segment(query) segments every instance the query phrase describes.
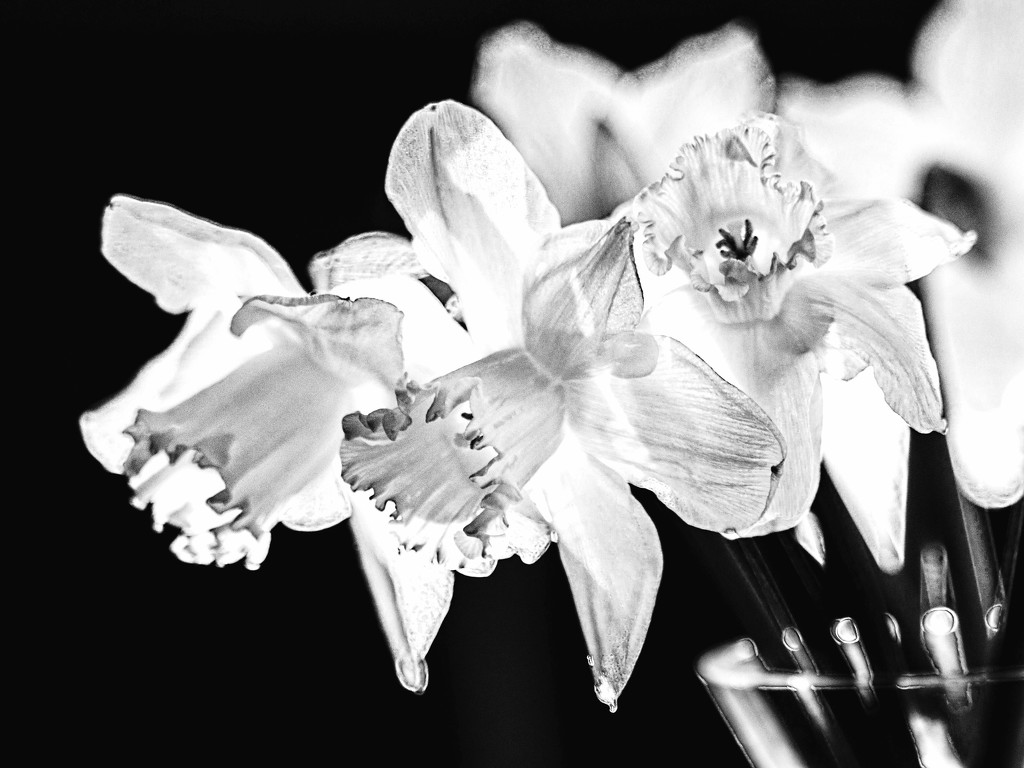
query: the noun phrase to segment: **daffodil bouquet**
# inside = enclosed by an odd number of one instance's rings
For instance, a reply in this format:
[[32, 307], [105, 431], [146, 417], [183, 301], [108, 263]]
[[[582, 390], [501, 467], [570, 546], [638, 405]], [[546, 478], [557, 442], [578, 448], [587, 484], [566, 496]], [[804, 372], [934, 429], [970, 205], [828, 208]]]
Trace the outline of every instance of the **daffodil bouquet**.
[[[1004, 395], [993, 426], [1000, 451], [980, 469], [970, 446], [991, 448], [965, 400], [950, 401], [948, 378], [971, 375], [933, 355], [922, 302], [907, 285], [963, 269], [979, 235], [896, 195], [855, 193], [833, 158], [807, 148], [809, 138], [845, 160], [868, 163], [823, 133], [808, 137], [792, 100], [779, 101], [753, 34], [736, 25], [685, 43], [662, 61], [630, 75], [586, 52], [559, 45], [534, 26], [519, 23], [482, 42], [470, 106], [452, 100], [429, 105], [413, 114], [395, 138], [383, 184], [410, 237], [376, 231], [358, 235], [310, 261], [308, 294], [281, 256], [255, 235], [209, 222], [166, 204], [118, 195], [103, 214], [102, 255], [168, 312], [188, 315], [181, 335], [115, 398], [80, 417], [84, 442], [107, 470], [127, 476], [136, 508], [150, 510], [155, 530], [178, 529], [170, 550], [185, 563], [258, 566], [269, 556], [275, 525], [311, 532], [349, 521], [401, 685], [419, 693], [427, 687], [427, 653], [451, 603], [457, 574], [487, 578], [509, 556], [531, 564], [554, 548], [566, 573], [589, 652], [596, 694], [613, 711], [642, 650], [663, 572], [659, 534], [635, 491], [648, 492], [689, 526], [750, 543], [784, 532], [822, 569], [834, 555], [815, 509], [823, 463], [852, 521], [850, 551], [864, 551], [879, 574], [895, 576], [906, 568], [908, 432], [950, 432], [958, 481], [968, 500], [987, 508], [1018, 505], [1024, 485], [1024, 397]], [[923, 582], [946, 585], [942, 551], [917, 551]], [[1018, 390], [1023, 374], [1019, 329], [999, 368]]]

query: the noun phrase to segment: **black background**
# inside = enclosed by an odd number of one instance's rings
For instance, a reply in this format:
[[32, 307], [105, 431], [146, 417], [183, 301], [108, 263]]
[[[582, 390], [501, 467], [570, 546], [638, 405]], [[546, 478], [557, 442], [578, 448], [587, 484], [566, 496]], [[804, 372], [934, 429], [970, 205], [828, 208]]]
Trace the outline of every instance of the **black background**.
[[457, 577], [455, 601], [429, 656], [431, 685], [418, 697], [400, 688], [345, 526], [311, 535], [276, 529], [269, 559], [257, 573], [182, 565], [166, 550], [172, 534], [153, 534], [147, 515], [129, 507], [127, 485], [89, 458], [77, 431], [77, 415], [118, 391], [147, 359], [167, 345], [181, 325], [106, 263], [99, 252], [99, 222], [108, 199], [118, 193], [167, 202], [220, 223], [254, 232], [280, 251], [304, 282], [307, 258], [355, 233], [376, 229], [405, 232], [382, 190], [390, 143], [409, 114], [431, 101], [466, 98], [478, 38], [490, 29], [520, 18], [539, 22], [557, 39], [590, 47], [628, 69], [656, 59], [685, 37], [743, 17], [757, 29], [774, 70], [830, 81], [866, 69], [906, 76], [911, 40], [931, 2], [785, 0], [781, 2], [528, 2], [381, 3], [147, 2], [8, 2], [3, 14], [9, 165], [23, 172], [7, 185], [21, 203], [7, 219], [9, 260], [25, 270], [7, 289], [27, 300], [10, 335], [28, 346], [17, 416], [30, 419], [24, 459], [7, 468], [12, 485], [30, 468], [45, 471], [12, 512], [31, 527], [16, 591], [35, 609], [24, 634], [42, 653], [22, 713], [30, 723], [51, 726], [35, 746], [40, 757], [71, 747], [80, 755], [148, 761], [154, 756], [251, 760], [278, 754], [293, 762], [404, 764], [422, 758], [453, 766], [540, 766], [638, 764], [747, 765], [692, 670], [695, 657], [709, 646], [744, 634], [747, 619], [725, 595], [728, 586], [711, 577], [718, 544], [651, 504], [665, 552], [665, 574], [647, 643], [614, 715], [596, 700], [571, 597], [554, 548], [532, 567], [505, 560], [488, 580]]

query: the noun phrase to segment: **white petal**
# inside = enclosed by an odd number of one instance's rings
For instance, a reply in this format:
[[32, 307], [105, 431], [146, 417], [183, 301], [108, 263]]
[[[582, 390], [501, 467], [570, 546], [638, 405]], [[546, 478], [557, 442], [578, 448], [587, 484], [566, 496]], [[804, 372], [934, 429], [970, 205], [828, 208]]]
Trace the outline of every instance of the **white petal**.
[[1024, 17], [1018, 4], [1012, 0], [943, 0], [919, 34], [914, 50], [913, 67], [915, 76], [927, 86], [945, 108], [942, 116], [961, 140], [957, 149], [965, 166], [981, 165], [998, 157], [1009, 142], [1020, 142], [1024, 121], [1024, 53], [1018, 41], [1024, 38]]
[[770, 109], [774, 100], [773, 80], [754, 33], [735, 23], [685, 41], [662, 59], [625, 76], [614, 64], [585, 50], [555, 42], [533, 24], [514, 24], [483, 40], [472, 96], [498, 122], [537, 172], [567, 223], [603, 216], [662, 175], [680, 145], [697, 135], [729, 127], [748, 111]]
[[730, 23], [714, 31], [685, 40], [663, 58], [643, 68], [620, 82], [620, 91], [634, 90], [634, 98], [625, 97], [619, 102], [618, 117], [631, 120], [634, 135], [643, 148], [642, 163], [638, 163], [645, 183], [653, 182], [663, 173], [682, 145], [696, 136], [714, 133], [735, 124], [749, 112], [772, 110], [775, 100], [774, 79], [755, 32], [741, 24]]
[[802, 126], [810, 152], [834, 173], [836, 186], [832, 193], [861, 198], [913, 198], [918, 194], [927, 166], [949, 142], [942, 122], [931, 123], [926, 99], [912, 96], [901, 82], [884, 76], [872, 74], [857, 76], [835, 84], [821, 85], [798, 79], [786, 79], [780, 89], [778, 113]]
[[153, 294], [161, 308], [174, 314], [192, 309], [212, 295], [252, 296], [264, 293], [295, 296], [305, 294], [284, 259], [263, 241], [247, 232], [225, 228], [167, 205], [139, 200], [125, 196], [115, 196], [104, 214], [102, 234], [102, 253], [114, 266], [133, 282]]
[[474, 110], [453, 102], [445, 102], [422, 109], [408, 120], [396, 140], [390, 156], [385, 191], [405, 221], [425, 267], [438, 278], [446, 280], [458, 296], [469, 332], [484, 353], [519, 345], [522, 338], [521, 316], [524, 278], [533, 269], [543, 237], [559, 228], [559, 217], [540, 184], [516, 150], [487, 118]]
[[593, 348], [607, 334], [621, 329], [632, 330], [641, 315], [643, 297], [631, 250], [635, 226], [629, 219], [622, 219], [610, 228], [606, 222], [586, 222], [565, 228], [546, 241], [538, 276], [528, 284], [523, 311], [526, 348], [549, 370], [569, 375], [571, 371], [586, 370], [593, 356]]
[[958, 262], [937, 270], [924, 281], [924, 300], [930, 338], [940, 368], [949, 424], [948, 442], [955, 472], [963, 494], [983, 508], [1000, 508], [1018, 501], [1024, 494], [1024, 335], [1024, 263], [1019, 250], [998, 269]]
[[339, 380], [346, 388], [354, 388], [364, 383], [372, 383], [395, 390], [400, 387], [404, 378], [404, 363], [400, 341], [400, 327], [402, 315], [392, 304], [373, 298], [347, 299], [329, 293], [297, 298], [262, 296], [248, 300], [232, 318], [231, 328], [233, 333], [241, 335], [251, 327], [268, 320], [281, 321], [286, 328], [297, 336], [312, 361]]
[[662, 554], [657, 532], [642, 506], [631, 495], [627, 485], [616, 474], [586, 453], [569, 437], [527, 486], [530, 497], [542, 497], [544, 506], [551, 510], [559, 554], [567, 575], [592, 660], [595, 688], [599, 698], [614, 711], [617, 699], [629, 679], [647, 633], [662, 572]]
[[907, 287], [888, 281], [877, 273], [829, 272], [822, 270], [797, 282], [786, 298], [779, 321], [795, 337], [801, 337], [817, 353], [824, 371], [847, 381], [870, 365], [890, 407], [918, 432], [945, 431], [945, 425], [937, 371], [925, 331], [921, 304]]
[[250, 530], [236, 530], [229, 527], [225, 527], [214, 531], [217, 538], [217, 545], [214, 551], [215, 562], [219, 566], [225, 566], [244, 560], [247, 570], [257, 570], [266, 558], [269, 550], [271, 534], [269, 530], [265, 531], [258, 536], [254, 536]]
[[896, 573], [903, 567], [906, 524], [906, 504], [909, 467], [909, 429], [904, 421], [889, 408], [874, 378], [873, 369], [869, 368], [848, 382], [822, 375], [823, 407], [822, 450], [825, 467], [843, 502], [880, 568], [887, 573]]
[[176, 313], [191, 311], [182, 331], [169, 348], [149, 362], [122, 393], [81, 417], [80, 425], [88, 450], [110, 471], [119, 473], [131, 447], [131, 440], [121, 433], [132, 424], [139, 409], [166, 410], [223, 378], [244, 362], [269, 348], [269, 337], [262, 330], [238, 339], [229, 332], [229, 318], [240, 307], [239, 297], [257, 293], [304, 294], [284, 260], [265, 243], [247, 232], [227, 229], [165, 205], [117, 195], [103, 215], [102, 252], [113, 265], [136, 284], [153, 293], [162, 309]]
[[105, 404], [83, 414], [80, 419], [80, 429], [89, 452], [110, 472], [121, 473], [133, 442], [124, 432], [135, 420], [137, 412], [141, 409], [160, 411], [169, 409], [223, 378], [243, 363], [270, 348], [270, 337], [258, 328], [240, 338], [229, 332], [230, 318], [239, 305], [238, 300], [228, 296], [225, 300], [226, 310], [205, 303], [189, 314], [184, 327], [170, 347], [147, 363], [124, 390]]
[[508, 523], [507, 540], [506, 544], [510, 553], [517, 554], [524, 563], [531, 564], [537, 561], [548, 549], [552, 540], [552, 530], [549, 523], [550, 515], [545, 519], [537, 507], [527, 498], [510, 508], [504, 513]]
[[454, 588], [454, 573], [431, 561], [429, 553], [401, 549], [396, 538], [388, 531], [388, 514], [375, 508], [367, 493], [355, 493], [353, 499], [352, 526], [364, 572], [374, 600], [381, 625], [390, 646], [399, 680], [405, 688], [421, 694], [427, 685], [426, 655], [449, 608]]
[[664, 503], [690, 525], [717, 531], [744, 529], [763, 515], [777, 484], [776, 469], [784, 459], [778, 431], [760, 407], [712, 371], [706, 363], [680, 343], [668, 337], [620, 334], [612, 339], [617, 342], [625, 336], [630, 356], [644, 358], [645, 369], [621, 375], [616, 365], [584, 380], [567, 382], [567, 420], [584, 447], [633, 485], [652, 489]]
[[757, 536], [789, 529], [799, 523], [807, 513], [816, 494], [820, 480], [821, 448], [822, 399], [817, 362], [811, 354], [805, 354], [775, 368], [772, 361], [752, 356], [745, 389], [772, 419], [783, 437], [786, 455], [774, 495], [764, 516], [751, 527], [737, 531], [738, 536]]
[[928, 274], [938, 266], [953, 261], [969, 251], [977, 239], [974, 233], [963, 233], [948, 222], [924, 211], [906, 200], [872, 200], [830, 199], [825, 201], [823, 212], [835, 241], [835, 251], [827, 270], [879, 271], [899, 283], [911, 282]]
[[818, 517], [811, 511], [798, 524], [794, 529], [794, 534], [797, 542], [820, 566], [825, 566], [826, 560], [826, 550], [823, 533]]
[[407, 374], [415, 381], [425, 382], [461, 367], [476, 359], [477, 355], [468, 334], [450, 315], [427, 288], [417, 280], [404, 275], [354, 280], [333, 286], [328, 290], [336, 295], [352, 298], [370, 297], [391, 303], [404, 313], [401, 325], [402, 346]]
[[658, 304], [648, 309], [638, 328], [676, 338], [711, 366], [713, 370], [750, 397], [762, 408], [781, 433], [785, 456], [773, 497], [765, 515], [755, 525], [737, 531], [737, 535], [750, 536], [791, 528], [806, 514], [817, 490], [820, 475], [821, 399], [818, 364], [813, 354], [794, 342], [792, 333], [778, 322], [764, 322], [745, 324], [721, 324], [714, 320], [703, 295], [688, 287], [669, 294]]
[[518, 23], [506, 27], [482, 39], [471, 93], [473, 101], [494, 120], [522, 154], [530, 168], [536, 172], [565, 222], [577, 222], [606, 215], [614, 204], [633, 195], [644, 182], [640, 181], [634, 189], [616, 184], [613, 190], [604, 190], [598, 153], [599, 126], [605, 122], [616, 97], [615, 81], [622, 72], [610, 62], [584, 49], [556, 43], [534, 24]]
[[1019, 502], [1024, 494], [1024, 412], [1021, 406], [1024, 401], [1024, 377], [1018, 376], [1006, 388], [1006, 398], [1000, 408], [989, 411], [979, 411], [963, 406], [950, 408], [950, 427], [947, 439], [954, 471], [960, 490], [970, 500], [983, 508], [998, 509]]
[[350, 237], [334, 248], [317, 254], [311, 259], [308, 269], [315, 290], [319, 292], [330, 291], [333, 286], [354, 280], [382, 277], [386, 275], [403, 275], [418, 278], [429, 274], [419, 262], [410, 240], [387, 232], [369, 232]]
[[290, 529], [301, 531], [316, 531], [328, 528], [349, 518], [351, 514], [351, 490], [341, 479], [341, 461], [336, 457], [329, 469], [318, 478], [310, 482], [297, 494], [287, 499], [277, 508], [276, 515], [280, 522]]

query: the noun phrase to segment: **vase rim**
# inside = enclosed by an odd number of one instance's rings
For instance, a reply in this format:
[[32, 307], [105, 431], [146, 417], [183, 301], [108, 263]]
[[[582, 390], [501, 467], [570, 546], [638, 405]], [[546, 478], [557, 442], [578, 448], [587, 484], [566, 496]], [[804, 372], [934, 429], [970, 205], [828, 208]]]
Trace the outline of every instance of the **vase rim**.
[[754, 641], [749, 638], [742, 638], [715, 647], [702, 654], [696, 661], [695, 671], [705, 685], [738, 690], [773, 690], [777, 689], [800, 690], [861, 690], [866, 687], [904, 690], [942, 688], [953, 685], [1024, 682], [1024, 666], [1011, 666], [978, 668], [962, 673], [945, 675], [921, 672], [890, 674], [873, 672], [868, 675], [844, 674], [825, 674], [804, 670], [771, 669], [765, 666]]

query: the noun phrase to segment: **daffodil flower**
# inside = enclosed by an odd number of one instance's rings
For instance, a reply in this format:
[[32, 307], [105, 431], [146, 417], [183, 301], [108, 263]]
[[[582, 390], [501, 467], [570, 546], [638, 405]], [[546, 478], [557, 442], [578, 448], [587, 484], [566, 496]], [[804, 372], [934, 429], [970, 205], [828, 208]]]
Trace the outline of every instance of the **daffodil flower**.
[[[532, 24], [515, 24], [491, 34], [481, 44], [472, 91], [473, 100], [495, 119], [539, 175], [566, 221], [629, 212], [628, 203], [640, 189], [660, 178], [684, 142], [732, 126], [750, 113], [775, 110], [775, 83], [754, 32], [735, 23], [685, 41], [660, 60], [633, 73], [624, 73], [611, 63], [587, 51], [554, 42]], [[827, 377], [822, 383], [829, 393], [823, 404], [822, 458], [843, 500], [881, 566], [891, 570], [901, 564], [908, 469], [909, 433], [904, 421], [891, 411], [870, 374], [847, 381]], [[830, 178], [825, 168], [806, 155], [799, 160], [811, 180], [820, 183]], [[818, 532], [800, 530], [800, 543], [821, 541]], [[649, 304], [666, 286], [647, 281]], [[898, 168], [904, 157], [893, 157], [890, 164]], [[806, 517], [800, 526], [810, 526], [814, 518]], [[816, 546], [811, 553], [820, 559], [821, 553]]]
[[[711, 136], [700, 137], [683, 146], [664, 178], [643, 191], [634, 201], [634, 214], [642, 226], [638, 236], [647, 271], [645, 282], [663, 295], [646, 312], [638, 328], [669, 335], [684, 343], [764, 408], [783, 434], [787, 448], [786, 465], [767, 514], [738, 532], [747, 537], [796, 527], [806, 517], [818, 486], [822, 435], [822, 372], [843, 381], [861, 374], [875, 380], [889, 407], [914, 429], [924, 432], [945, 429], [937, 372], [929, 349], [919, 302], [904, 284], [968, 250], [973, 238], [902, 200], [820, 200], [803, 175], [809, 168], [795, 128], [766, 114]], [[902, 542], [883, 548], [876, 542], [875, 554], [892, 567], [902, 558]]]
[[676, 340], [632, 331], [643, 302], [630, 250], [634, 224], [591, 221], [561, 229], [557, 212], [523, 159], [490, 121], [471, 108], [447, 101], [421, 110], [405, 124], [392, 150], [385, 189], [413, 236], [413, 245], [426, 268], [453, 288], [480, 359], [432, 381], [411, 386], [401, 407], [347, 416], [342, 451], [343, 476], [356, 490], [372, 489], [379, 509], [390, 509], [405, 548], [430, 553], [472, 573], [488, 573], [497, 559], [515, 552], [529, 563], [555, 538], [589, 647], [598, 698], [613, 707], [630, 674], [647, 631], [663, 566], [656, 528], [629, 491], [629, 483], [650, 489], [689, 524], [724, 532], [757, 524], [776, 485], [783, 454], [776, 429], [760, 409]]
[[566, 224], [605, 216], [661, 176], [683, 140], [732, 125], [749, 110], [769, 111], [774, 105], [774, 81], [752, 30], [735, 23], [687, 40], [660, 59], [630, 74], [588, 50], [557, 43], [532, 23], [517, 23], [496, 31], [481, 41], [471, 92], [472, 101], [495, 121], [537, 174]]
[[[177, 545], [200, 561], [232, 562], [257, 544], [262, 558], [269, 532], [283, 506], [295, 495], [336, 467], [342, 417], [359, 402], [387, 403], [402, 385], [403, 363], [398, 333], [400, 314], [392, 305], [373, 299], [346, 300], [326, 294], [307, 298], [258, 297], [248, 300], [232, 318], [230, 332], [242, 336], [253, 324], [268, 325], [262, 330], [273, 336], [268, 349], [241, 364], [226, 376], [165, 411], [139, 410], [136, 420], [126, 431], [135, 443], [123, 467], [135, 492], [134, 504], [143, 507], [152, 504], [155, 520], [174, 522], [190, 540]], [[250, 555], [247, 565], [257, 565]]]
[[[432, 376], [468, 359], [469, 343], [427, 289], [411, 276], [422, 272], [407, 240], [393, 235], [368, 232], [314, 258], [309, 270], [319, 295], [307, 296], [281, 256], [249, 233], [228, 229], [161, 204], [117, 196], [104, 215], [102, 249], [108, 260], [131, 280], [152, 293], [165, 311], [189, 313], [184, 329], [169, 349], [146, 365], [124, 392], [81, 418], [82, 434], [91, 452], [109, 471], [127, 474], [137, 508], [150, 507], [157, 530], [169, 523], [182, 531], [170, 548], [184, 562], [225, 565], [242, 559], [253, 570], [267, 557], [272, 526], [278, 522], [297, 530], [318, 530], [351, 517], [362, 563], [402, 684], [420, 692], [427, 682], [424, 658], [450, 603], [453, 574], [425, 557], [399, 551], [366, 493], [354, 493], [342, 480], [338, 455], [344, 415], [356, 409], [392, 406], [404, 384], [406, 367], [420, 376]], [[398, 337], [404, 312], [406, 331]]]
[[1024, 208], [1024, 54], [1018, 42], [1024, 34], [1024, 14], [1013, 0], [946, 0], [938, 6], [917, 37], [913, 61], [914, 81], [909, 84], [877, 75], [862, 75], [830, 86], [789, 79], [781, 90], [779, 112], [804, 125], [811, 149], [836, 172], [837, 191], [843, 194], [918, 197], [927, 208], [978, 234], [978, 245], [964, 258], [938, 269], [921, 282], [929, 334], [938, 362], [949, 424], [947, 443], [958, 485], [964, 497], [985, 508], [1002, 508], [1024, 497], [1024, 334], [1024, 253], [1018, 227]]

